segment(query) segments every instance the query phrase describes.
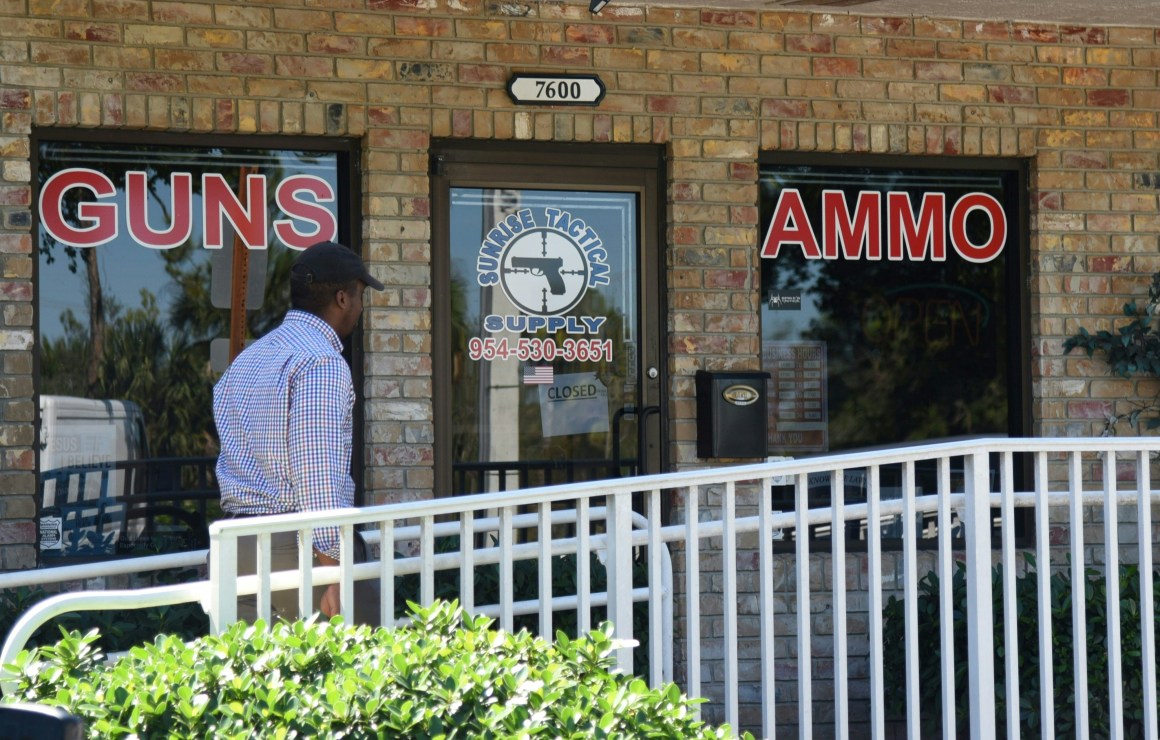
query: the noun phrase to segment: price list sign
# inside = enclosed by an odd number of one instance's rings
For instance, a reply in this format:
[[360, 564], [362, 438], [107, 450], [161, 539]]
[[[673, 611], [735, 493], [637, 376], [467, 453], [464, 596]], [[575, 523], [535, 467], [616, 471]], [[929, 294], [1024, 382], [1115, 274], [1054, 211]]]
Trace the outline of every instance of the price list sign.
[[820, 452], [828, 450], [828, 418], [826, 376], [826, 345], [822, 342], [799, 342], [767, 341], [762, 344], [763, 368], [770, 373], [769, 388], [769, 435], [768, 446], [771, 453], [800, 452]]

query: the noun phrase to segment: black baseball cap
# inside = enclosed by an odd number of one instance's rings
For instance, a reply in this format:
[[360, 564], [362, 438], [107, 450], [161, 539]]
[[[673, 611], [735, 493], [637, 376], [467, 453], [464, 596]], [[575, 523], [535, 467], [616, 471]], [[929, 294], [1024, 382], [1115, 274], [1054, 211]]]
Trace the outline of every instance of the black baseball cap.
[[297, 258], [291, 270], [291, 276], [309, 283], [344, 284], [354, 280], [360, 280], [368, 286], [376, 290], [384, 290], [384, 285], [372, 276], [358, 254], [347, 246], [331, 241], [323, 241], [306, 248]]

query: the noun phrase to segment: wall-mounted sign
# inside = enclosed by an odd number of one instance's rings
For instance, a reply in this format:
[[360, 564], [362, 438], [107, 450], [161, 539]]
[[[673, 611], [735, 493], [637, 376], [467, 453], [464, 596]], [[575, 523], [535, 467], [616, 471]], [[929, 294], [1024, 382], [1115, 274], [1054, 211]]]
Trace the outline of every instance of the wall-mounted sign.
[[592, 74], [560, 74], [552, 75], [515, 73], [508, 81], [507, 89], [513, 103], [525, 105], [557, 105], [596, 106], [605, 96], [606, 88], [599, 76]]

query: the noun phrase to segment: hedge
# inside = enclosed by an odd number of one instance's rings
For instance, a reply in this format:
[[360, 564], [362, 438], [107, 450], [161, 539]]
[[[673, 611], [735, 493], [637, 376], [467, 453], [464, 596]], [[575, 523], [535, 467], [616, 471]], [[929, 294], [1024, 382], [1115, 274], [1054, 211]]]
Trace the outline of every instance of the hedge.
[[640, 679], [615, 672], [612, 654], [617, 646], [608, 624], [575, 640], [560, 633], [553, 644], [522, 630], [514, 634], [490, 629], [491, 619], [468, 615], [454, 602], [437, 602], [427, 609], [412, 605], [415, 614], [409, 628], [376, 628], [347, 626], [337, 617], [329, 622], [309, 620], [274, 625], [237, 623], [223, 634], [185, 642], [174, 635], [160, 635], [151, 644], [135, 647], [117, 662], [108, 663], [97, 646], [97, 632], [66, 632], [58, 643], [23, 652], [5, 671], [18, 677], [18, 690], [3, 700], [57, 705], [83, 718], [90, 738], [316, 738], [609, 738], [613, 737], [720, 738], [733, 736], [729, 726], [712, 727], [696, 718], [693, 699], [686, 698], [674, 683], [652, 690]]
[[[1017, 647], [1021, 735], [1038, 737], [1043, 726], [1040, 708], [1038, 578], [1034, 556], [1027, 554], [1028, 572], [1016, 577]], [[1084, 586], [1087, 640], [1088, 722], [1084, 737], [1108, 737], [1110, 733], [1107, 629], [1107, 588], [1103, 573], [1086, 568]], [[1119, 574], [1123, 712], [1126, 737], [1143, 737], [1143, 674], [1139, 568], [1129, 564], [1121, 566]], [[1056, 735], [1076, 736], [1074, 691], [1071, 575], [1069, 570], [1050, 574], [1052, 641], [1053, 722]], [[940, 583], [936, 573], [930, 572], [919, 582], [917, 603], [920, 707], [924, 734], [938, 733], [942, 719]], [[891, 596], [884, 611], [884, 677], [888, 716], [903, 717], [906, 711], [905, 676], [904, 602]], [[956, 724], [960, 737], [969, 731], [967, 679], [966, 600], [965, 566], [959, 562], [952, 578], [952, 591], [956, 697]], [[1002, 569], [997, 565], [992, 572], [996, 725], [1005, 735], [1006, 711], [1004, 609], [1002, 597]], [[1154, 601], [1160, 605], [1160, 574], [1153, 581]]]

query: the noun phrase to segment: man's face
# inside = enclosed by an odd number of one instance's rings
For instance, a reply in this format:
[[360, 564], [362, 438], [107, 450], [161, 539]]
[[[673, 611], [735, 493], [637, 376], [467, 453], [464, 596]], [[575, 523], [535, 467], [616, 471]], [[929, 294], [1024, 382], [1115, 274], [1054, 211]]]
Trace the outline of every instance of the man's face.
[[363, 308], [363, 298], [367, 285], [359, 280], [352, 290], [340, 291], [341, 296], [336, 296], [339, 300], [339, 305], [342, 310], [339, 320], [339, 325], [335, 327], [339, 335], [344, 339], [350, 336], [359, 321]]

